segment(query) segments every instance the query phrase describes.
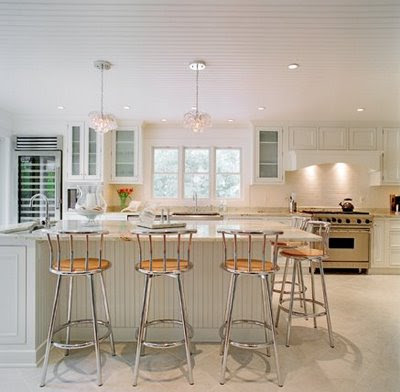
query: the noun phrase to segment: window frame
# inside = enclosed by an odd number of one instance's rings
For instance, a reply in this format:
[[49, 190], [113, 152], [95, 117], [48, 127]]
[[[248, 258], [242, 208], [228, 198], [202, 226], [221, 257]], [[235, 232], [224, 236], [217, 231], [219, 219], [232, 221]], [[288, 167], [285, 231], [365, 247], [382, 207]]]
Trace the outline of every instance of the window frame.
[[[230, 202], [244, 201], [244, 193], [243, 189], [245, 180], [243, 170], [243, 148], [240, 146], [219, 146], [206, 145], [202, 146], [182, 145], [151, 145], [151, 182], [150, 186], [152, 199], [158, 202], [162, 201], [166, 202], [170, 201], [175, 203], [180, 201], [186, 205], [187, 203], [192, 201], [192, 197], [188, 198], [185, 198], [184, 187], [185, 165], [185, 149], [205, 149], [209, 150], [209, 198], [201, 198], [197, 199], [203, 204], [211, 204], [222, 200], [226, 200]], [[178, 150], [178, 193], [177, 197], [171, 198], [156, 197], [154, 194], [154, 174], [162, 174], [164, 173], [154, 173], [155, 166], [154, 157], [154, 151], [157, 149], [171, 149]], [[230, 173], [232, 174], [239, 174], [240, 178], [240, 195], [236, 198], [217, 197], [216, 190], [216, 181], [217, 177], [216, 166], [216, 156], [217, 150], [230, 150], [228, 149], [239, 150], [240, 155], [240, 169], [239, 173]], [[176, 174], [177, 173], [168, 172], [163, 174]], [[207, 174], [205, 173], [197, 173], [200, 174]]]
[[[181, 154], [179, 146], [152, 146], [151, 155], [151, 195], [153, 199], [158, 200], [168, 200], [175, 201], [180, 200], [180, 196], [181, 192], [180, 186], [181, 182], [180, 177], [180, 158]], [[155, 174], [176, 174], [178, 183], [177, 190], [177, 197], [161, 197], [155, 196], [154, 191], [154, 178]], [[178, 172], [155, 172], [155, 164], [154, 160], [155, 156], [155, 150], [165, 150], [169, 149], [178, 151]]]
[[[242, 147], [223, 147], [217, 146], [219, 147], [214, 147], [214, 160], [215, 164], [214, 171], [214, 191], [213, 196], [214, 194], [214, 200], [218, 200], [237, 201], [243, 199], [243, 170]], [[239, 174], [240, 181], [239, 192], [239, 197], [232, 198], [220, 197], [217, 196], [217, 185], [216, 183], [218, 174], [230, 174], [235, 175]], [[239, 150], [239, 172], [229, 172], [217, 173], [217, 150]]]
[[185, 197], [185, 173], [186, 175], [185, 166], [186, 150], [207, 150], [208, 152], [209, 163], [208, 164], [208, 172], [203, 172], [189, 173], [192, 174], [200, 174], [198, 175], [208, 174], [208, 197], [204, 198], [199, 197], [198, 200], [212, 200], [211, 184], [212, 180], [212, 169], [211, 165], [212, 147], [190, 146], [182, 146], [182, 192], [181, 196], [183, 201], [192, 200], [194, 197]]

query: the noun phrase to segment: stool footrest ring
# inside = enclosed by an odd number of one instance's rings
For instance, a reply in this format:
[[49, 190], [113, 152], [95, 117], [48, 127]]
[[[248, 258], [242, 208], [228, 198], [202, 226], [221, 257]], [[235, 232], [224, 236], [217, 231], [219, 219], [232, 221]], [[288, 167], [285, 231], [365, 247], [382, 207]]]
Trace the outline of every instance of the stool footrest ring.
[[[311, 318], [325, 316], [326, 316], [326, 311], [325, 306], [322, 302], [308, 298], [305, 299], [297, 297], [292, 299], [294, 300], [292, 301], [298, 301], [302, 302], [306, 301], [308, 303], [314, 304], [319, 306], [323, 308], [324, 310], [320, 312], [312, 313], [313, 312], [307, 313], [293, 310], [292, 313], [292, 317], [301, 318], [306, 318], [304, 317]], [[287, 313], [289, 313], [289, 309], [281, 304], [288, 302], [290, 301], [290, 298], [287, 299], [283, 300], [282, 303], [278, 305], [281, 310]]]
[[[93, 341], [89, 341], [78, 343], [64, 343], [52, 341], [52, 345], [58, 348], [63, 349], [69, 350], [74, 349], [80, 349], [89, 347], [94, 346], [95, 342]], [[89, 325], [93, 325], [93, 320], [89, 319], [81, 319], [75, 320], [62, 324], [53, 332], [53, 337], [57, 333], [66, 328], [85, 324]], [[102, 320], [97, 320], [97, 324], [107, 328], [106, 333], [98, 339], [100, 342], [104, 340], [110, 336], [111, 332], [111, 327], [110, 323]]]
[[[155, 342], [143, 341], [142, 344], [147, 347], [153, 348], [164, 349], [181, 346], [185, 344], [184, 338], [182, 340], [166, 342]], [[168, 324], [184, 326], [182, 320], [172, 319], [155, 319], [157, 320], [152, 320], [146, 323], [145, 328], [161, 324]], [[188, 331], [188, 335], [191, 340], [194, 334], [192, 326], [188, 323], [186, 324]], [[138, 329], [136, 335], [136, 340], [138, 335]]]
[[[277, 289], [275, 288], [274, 287], [273, 292], [277, 293], [281, 293], [281, 289]], [[292, 283], [291, 281], [287, 281], [286, 280], [284, 288], [287, 285], [292, 285]], [[283, 294], [288, 295], [292, 294], [291, 293], [291, 291], [285, 291], [284, 289]], [[302, 292], [300, 289], [299, 290], [294, 292], [294, 294], [301, 294]], [[282, 281], [275, 281], [274, 284], [282, 284]], [[304, 292], [308, 291], [307, 290], [307, 288], [305, 285], [304, 287]], [[296, 281], [295, 286], [299, 287], [299, 285]]]
[[[248, 349], [258, 349], [265, 348], [269, 346], [274, 345], [272, 339], [267, 342], [259, 343], [254, 343], [240, 342], [231, 340], [229, 341], [230, 345], [241, 348]], [[240, 319], [232, 320], [232, 324], [247, 324], [260, 326], [269, 330], [272, 331], [272, 328], [264, 322], [258, 320]], [[221, 340], [225, 340], [225, 332], [226, 322], [219, 328], [219, 333]]]

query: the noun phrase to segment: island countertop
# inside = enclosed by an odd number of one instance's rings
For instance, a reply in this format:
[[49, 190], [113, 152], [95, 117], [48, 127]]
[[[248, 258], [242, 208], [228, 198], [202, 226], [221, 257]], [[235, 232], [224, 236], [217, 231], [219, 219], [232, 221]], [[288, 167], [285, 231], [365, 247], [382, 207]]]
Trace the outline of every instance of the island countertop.
[[[284, 233], [279, 238], [286, 241], [320, 241], [320, 236], [294, 228], [289, 225], [274, 221], [234, 220], [228, 220], [226, 221], [192, 221], [188, 222], [186, 228], [195, 229], [198, 231], [193, 235], [193, 241], [221, 241], [222, 237], [218, 230], [225, 229], [234, 229], [258, 231], [281, 231]], [[52, 230], [57, 230], [62, 228], [64, 230], [78, 230], [82, 228], [87, 231], [92, 231], [104, 230], [108, 232], [106, 239], [113, 240], [117, 240], [123, 237], [130, 236], [132, 231], [138, 229], [136, 222], [122, 221], [100, 221], [93, 225], [89, 225], [77, 220], [63, 220], [58, 222]], [[40, 240], [46, 238], [46, 231], [42, 229], [31, 233], [15, 233], [2, 236], [5, 237], [12, 237], [21, 239]]]

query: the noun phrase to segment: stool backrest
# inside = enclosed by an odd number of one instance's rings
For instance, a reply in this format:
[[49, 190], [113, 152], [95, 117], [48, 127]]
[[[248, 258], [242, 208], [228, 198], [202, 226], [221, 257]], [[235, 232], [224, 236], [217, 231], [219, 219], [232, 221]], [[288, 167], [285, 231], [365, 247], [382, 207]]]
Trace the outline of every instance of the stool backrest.
[[[233, 267], [235, 271], [238, 270], [238, 255], [239, 251], [238, 246], [238, 239], [244, 240], [247, 248], [247, 271], [252, 272], [253, 254], [253, 245], [256, 239], [262, 243], [261, 256], [262, 266], [262, 270], [265, 271], [266, 267], [267, 258], [266, 254], [267, 244], [278, 243], [279, 235], [283, 235], [283, 231], [266, 231], [250, 230], [222, 229], [217, 232], [222, 234], [224, 249], [224, 261], [226, 266], [229, 259], [228, 244], [227, 239], [233, 239]], [[272, 263], [275, 270], [277, 266], [278, 247], [274, 246], [273, 247]]]
[[[90, 255], [89, 248], [89, 243], [97, 242], [98, 244], [96, 251], [98, 256], [92, 258], [97, 258], [98, 262], [98, 269], [101, 269], [102, 265], [103, 252], [104, 236], [109, 233], [105, 230], [93, 231], [80, 231], [74, 230], [73, 232], [50, 230], [46, 233], [50, 251], [50, 270], [57, 272], [63, 272], [74, 273], [74, 264], [77, 259], [75, 249], [76, 241], [84, 239], [85, 243], [85, 247], [83, 253], [85, 262], [84, 263], [84, 269], [79, 269], [79, 273], [83, 273], [88, 272]], [[65, 268], [61, 268], [62, 252], [61, 243], [67, 243], [67, 252], [69, 261], [69, 265], [67, 271]], [[53, 243], [55, 240], [55, 246]]]
[[313, 242], [312, 245], [313, 248], [319, 249], [323, 251], [323, 255], [326, 256], [328, 251], [329, 245], [329, 236], [331, 224], [327, 222], [325, 222], [309, 220], [306, 225], [306, 231], [316, 234], [322, 237], [322, 241], [320, 242]]
[[304, 230], [306, 229], [307, 223], [310, 219], [309, 217], [295, 216], [294, 216], [290, 219], [292, 219], [291, 224], [292, 227]]
[[[168, 261], [167, 242], [169, 238], [177, 241], [175, 250], [171, 257], [177, 260], [176, 270], [181, 271], [181, 261], [184, 260], [188, 262], [190, 261], [190, 256], [192, 240], [192, 236], [198, 231], [195, 229], [185, 229], [145, 230], [139, 229], [131, 232], [136, 235], [139, 251], [139, 266], [142, 270], [144, 261], [143, 252], [143, 245], [142, 243], [145, 238], [149, 243], [149, 263], [148, 270], [153, 272], [153, 260], [157, 257], [154, 257], [154, 240], [160, 239], [162, 242], [161, 252], [163, 264], [163, 270], [167, 271], [167, 259]], [[185, 253], [182, 243], [184, 239], [188, 239], [186, 253], [186, 257], [181, 253]]]

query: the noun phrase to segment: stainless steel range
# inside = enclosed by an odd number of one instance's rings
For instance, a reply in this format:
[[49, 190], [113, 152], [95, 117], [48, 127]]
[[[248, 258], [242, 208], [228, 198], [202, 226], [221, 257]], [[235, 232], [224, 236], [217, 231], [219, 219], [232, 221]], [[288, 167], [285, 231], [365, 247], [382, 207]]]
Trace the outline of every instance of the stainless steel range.
[[369, 269], [370, 251], [370, 238], [372, 223], [372, 216], [367, 212], [360, 211], [346, 212], [335, 210], [307, 209], [301, 212], [311, 214], [313, 220], [318, 220], [332, 223], [329, 240], [329, 247], [328, 251], [329, 259], [324, 262], [324, 267], [331, 268], [356, 268], [360, 270]]

